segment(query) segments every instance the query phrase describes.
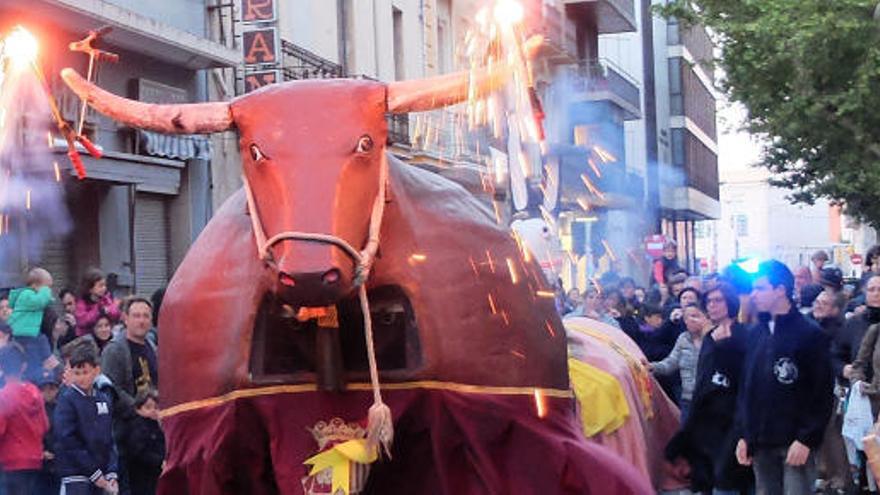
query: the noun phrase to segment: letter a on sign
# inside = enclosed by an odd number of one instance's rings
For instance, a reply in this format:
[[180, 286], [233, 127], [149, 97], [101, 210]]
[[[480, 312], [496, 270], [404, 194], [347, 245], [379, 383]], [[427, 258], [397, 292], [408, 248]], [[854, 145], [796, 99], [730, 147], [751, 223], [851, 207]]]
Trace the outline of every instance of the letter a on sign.
[[275, 35], [275, 28], [247, 31], [243, 32], [243, 42], [244, 60], [245, 64], [272, 64], [277, 62]]
[[242, 0], [242, 22], [270, 22], [275, 20], [275, 4], [274, 0]]

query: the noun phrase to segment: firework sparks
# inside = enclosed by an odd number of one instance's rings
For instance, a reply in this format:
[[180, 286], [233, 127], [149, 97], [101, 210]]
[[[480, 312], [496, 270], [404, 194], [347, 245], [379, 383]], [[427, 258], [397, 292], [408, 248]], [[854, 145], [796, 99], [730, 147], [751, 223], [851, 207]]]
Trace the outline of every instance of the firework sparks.
[[53, 161], [53, 166], [55, 178], [56, 182], [61, 182], [61, 173], [59, 165], [57, 161]]
[[410, 260], [414, 262], [422, 262], [426, 261], [427, 257], [426, 255], [417, 253], [415, 253], [410, 256]]
[[554, 232], [558, 231], [557, 223], [553, 216], [543, 205], [539, 205], [538, 208], [544, 220], [550, 228]]
[[540, 389], [534, 389], [534, 398], [536, 409], [536, 413], [539, 418], [543, 418], [546, 417], [547, 413], [546, 397]]
[[612, 154], [600, 146], [598, 145], [594, 145], [593, 150], [603, 163], [607, 163], [616, 162], [617, 158]]
[[510, 26], [518, 24], [522, 22], [524, 17], [524, 11], [522, 5], [518, 2], [514, 0], [499, 0], [496, 4], [493, 10], [494, 17], [499, 24], [507, 26]]
[[611, 260], [612, 262], [617, 260], [617, 258], [613, 250], [607, 240], [603, 239], [601, 242], [607, 254]]
[[515, 230], [511, 230], [511, 233], [525, 262], [530, 264], [532, 257], [529, 249], [525, 246], [524, 241], [521, 237]]
[[588, 163], [591, 168], [597, 177], [597, 178], [601, 178], [602, 176], [601, 172], [594, 160], [592, 158], [588, 158]]
[[581, 197], [578, 197], [576, 201], [577, 203], [581, 208], [584, 212], [590, 212], [592, 208], [591, 207], [589, 203], [585, 198]]
[[508, 257], [506, 261], [509, 271], [512, 284], [516, 285], [519, 281], [519, 279], [515, 266], [513, 259]]
[[29, 68], [35, 62], [39, 49], [38, 41], [26, 30], [20, 26], [16, 26], [3, 42], [3, 53], [11, 62], [14, 69], [21, 70]]
[[497, 308], [497, 306], [494, 298], [491, 293], [487, 293], [487, 297], [491, 313], [494, 315], [498, 313]]
[[[483, 125], [490, 135], [496, 138], [503, 136], [505, 128], [510, 129], [520, 143], [526, 140], [540, 145], [544, 141], [543, 120], [544, 116], [536, 90], [526, 49], [527, 45], [522, 26], [526, 14], [522, 4], [516, 0], [493, 0], [476, 12], [474, 28], [465, 33], [463, 54], [466, 58], [471, 74], [464, 114], [459, 116], [457, 125], [472, 131]], [[477, 83], [479, 74], [487, 70], [491, 72], [504, 66], [511, 77], [511, 83], [505, 91], [483, 94]], [[530, 164], [524, 155], [514, 153], [511, 158], [518, 160], [526, 175], [530, 175]], [[463, 131], [456, 134], [463, 136]]]
[[25, 199], [26, 209], [29, 210], [31, 209], [31, 191], [29, 188], [26, 192]]
[[556, 338], [556, 333], [550, 321], [545, 321], [545, 328], [547, 329], [548, 333], [552, 338]]
[[535, 293], [536, 297], [546, 298], [555, 298], [555, 293], [551, 291], [541, 290], [535, 291]]
[[581, 174], [581, 178], [583, 182], [589, 191], [595, 196], [602, 200], [605, 198], [604, 194], [596, 187], [586, 174]]

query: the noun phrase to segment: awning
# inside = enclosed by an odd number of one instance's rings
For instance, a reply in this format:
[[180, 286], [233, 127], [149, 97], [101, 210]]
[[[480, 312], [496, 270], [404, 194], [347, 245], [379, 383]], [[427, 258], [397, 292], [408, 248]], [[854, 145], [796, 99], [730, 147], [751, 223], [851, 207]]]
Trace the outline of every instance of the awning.
[[188, 160], [195, 159], [210, 160], [212, 155], [212, 145], [210, 140], [207, 136], [197, 135], [172, 135], [137, 129], [142, 148], [148, 155], [179, 160]]

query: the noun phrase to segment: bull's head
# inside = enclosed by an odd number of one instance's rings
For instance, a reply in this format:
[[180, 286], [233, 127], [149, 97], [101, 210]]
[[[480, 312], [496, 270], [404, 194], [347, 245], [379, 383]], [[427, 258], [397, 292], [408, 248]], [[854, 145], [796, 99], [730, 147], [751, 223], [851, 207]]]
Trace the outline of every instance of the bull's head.
[[[306, 232], [332, 235], [361, 250], [366, 240], [372, 207], [377, 194], [387, 135], [385, 114], [432, 110], [464, 101], [468, 96], [471, 80], [467, 72], [419, 80], [386, 83], [358, 80], [299, 81], [271, 86], [228, 102], [159, 105], [129, 100], [109, 93], [84, 80], [71, 68], [62, 71], [62, 78], [81, 98], [101, 113], [131, 126], [171, 134], [213, 133], [238, 128], [245, 181], [249, 187], [259, 223], [268, 238], [284, 232]], [[349, 255], [335, 245], [285, 239], [266, 247], [266, 259], [277, 272], [277, 288], [284, 298], [302, 305], [330, 304], [353, 290], [354, 263]], [[507, 81], [509, 69], [503, 67], [478, 75], [474, 81], [480, 93], [487, 93]], [[529, 40], [526, 51], [532, 55], [540, 44], [540, 40]]]

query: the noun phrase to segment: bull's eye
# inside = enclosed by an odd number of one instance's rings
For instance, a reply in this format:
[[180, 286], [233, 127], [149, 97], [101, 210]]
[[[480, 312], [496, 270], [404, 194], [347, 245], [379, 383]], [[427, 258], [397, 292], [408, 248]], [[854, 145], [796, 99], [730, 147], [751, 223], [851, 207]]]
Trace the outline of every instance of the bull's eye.
[[356, 151], [359, 153], [368, 153], [373, 149], [374, 143], [372, 139], [369, 135], [364, 135], [359, 138], [357, 145]]
[[260, 162], [268, 158], [260, 149], [256, 144], [251, 144], [249, 148], [253, 162]]

